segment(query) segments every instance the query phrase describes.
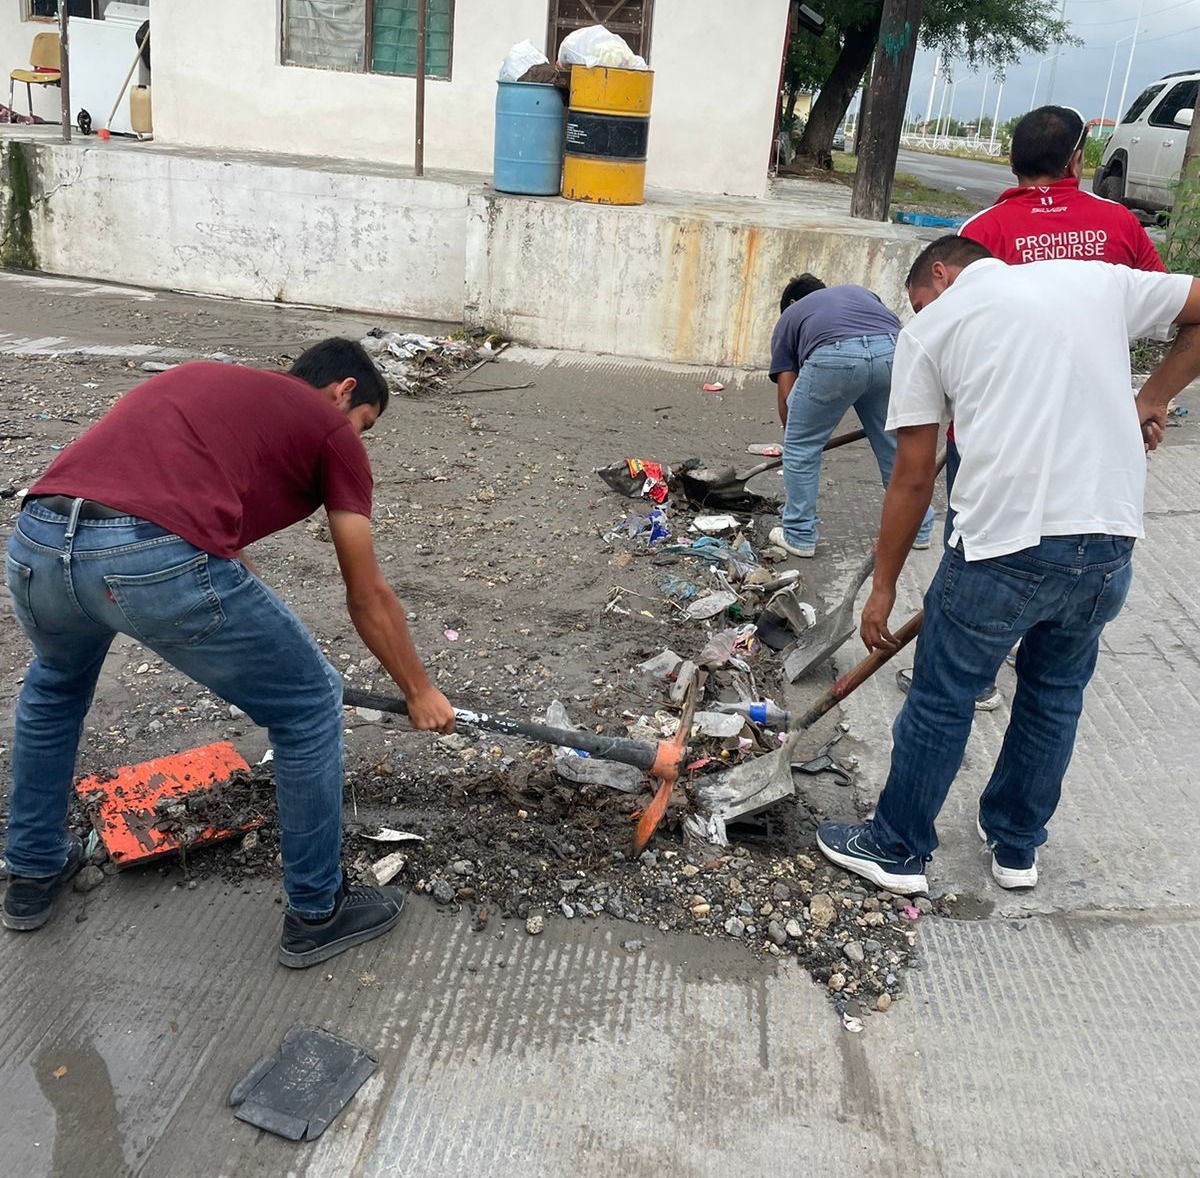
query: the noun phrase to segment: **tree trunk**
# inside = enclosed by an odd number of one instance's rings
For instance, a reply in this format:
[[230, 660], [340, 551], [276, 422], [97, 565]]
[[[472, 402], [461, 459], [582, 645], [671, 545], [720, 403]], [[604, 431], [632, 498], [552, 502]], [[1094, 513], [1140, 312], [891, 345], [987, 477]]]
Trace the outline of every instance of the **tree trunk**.
[[917, 42], [925, 0], [885, 0], [878, 50], [875, 56], [870, 87], [864, 98], [860, 135], [856, 137], [858, 163], [851, 205], [851, 216], [880, 221], [886, 221]]
[[1193, 116], [1193, 121], [1186, 144], [1169, 225], [1164, 260], [1170, 269], [1186, 273], [1196, 273], [1200, 265], [1200, 97], [1198, 97]]
[[781, 130], [790, 135], [793, 127], [795, 115], [795, 108], [797, 103], [800, 88], [798, 84], [787, 89], [784, 115]]
[[831, 152], [833, 134], [845, 115], [852, 97], [860, 83], [869, 64], [877, 42], [882, 16], [882, 6], [867, 24], [846, 33], [841, 53], [808, 117], [806, 128], [798, 149], [798, 155], [818, 162], [826, 168], [832, 167]]

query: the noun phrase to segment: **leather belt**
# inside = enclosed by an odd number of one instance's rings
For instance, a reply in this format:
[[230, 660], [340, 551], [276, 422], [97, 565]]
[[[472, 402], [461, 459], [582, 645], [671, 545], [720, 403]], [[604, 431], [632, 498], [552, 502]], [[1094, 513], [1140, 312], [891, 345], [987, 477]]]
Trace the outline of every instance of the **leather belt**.
[[[75, 501], [74, 497], [63, 495], [37, 495], [26, 497], [23, 506], [36, 502], [45, 509], [69, 518]], [[79, 519], [95, 520], [121, 518], [131, 515], [128, 511], [112, 508], [100, 503], [84, 499], [79, 512]]]

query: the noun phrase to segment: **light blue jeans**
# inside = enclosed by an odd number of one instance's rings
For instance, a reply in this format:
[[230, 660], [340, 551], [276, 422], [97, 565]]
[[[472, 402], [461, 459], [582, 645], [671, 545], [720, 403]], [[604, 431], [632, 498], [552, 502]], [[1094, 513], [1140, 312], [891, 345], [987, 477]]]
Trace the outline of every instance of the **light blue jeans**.
[[917, 644], [911, 685], [895, 722], [890, 772], [872, 821], [881, 847], [902, 858], [929, 856], [937, 844], [934, 823], [960, 766], [973, 720], [975, 697], [995, 680], [996, 672], [1014, 643], [1021, 640], [1016, 662], [1017, 685], [1001, 752], [979, 803], [979, 818], [1003, 867], [1031, 868], [1036, 848], [1047, 840], [1045, 825], [1058, 806], [1062, 781], [1071, 758], [1085, 688], [1095, 669], [1101, 631], [1121, 610], [1131, 582], [1133, 539], [1103, 535], [1044, 537], [1038, 546], [993, 559], [967, 562], [960, 548], [947, 549], [924, 599], [924, 617]]
[[12, 874], [37, 878], [55, 875], [64, 864], [68, 846], [65, 824], [78, 746], [103, 661], [116, 632], [127, 634], [267, 728], [273, 748], [284, 884], [291, 910], [307, 917], [331, 912], [341, 881], [342, 743], [340, 678], [306, 629], [280, 599], [238, 561], [211, 556], [156, 525], [133, 517], [90, 520], [64, 517], [32, 502], [21, 512], [7, 546], [6, 579], [16, 617], [35, 650], [18, 699], [12, 757], [13, 777], [5, 854]]
[[[783, 471], [786, 499], [782, 519], [786, 542], [800, 548], [814, 545], [819, 537], [816, 512], [822, 449], [847, 411], [853, 407], [869, 439], [885, 488], [890, 478], [896, 451], [896, 437], [885, 429], [890, 388], [894, 342], [890, 335], [849, 338], [814, 349], [802, 365], [788, 399], [788, 413], [784, 436]], [[929, 541], [934, 517], [931, 507], [926, 513], [916, 541]]]

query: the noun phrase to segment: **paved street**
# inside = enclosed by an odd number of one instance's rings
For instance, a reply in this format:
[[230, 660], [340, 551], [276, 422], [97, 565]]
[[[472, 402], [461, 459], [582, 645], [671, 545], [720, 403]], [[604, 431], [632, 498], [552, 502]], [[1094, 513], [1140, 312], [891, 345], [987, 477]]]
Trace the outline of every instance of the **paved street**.
[[[854, 1035], [843, 1028], [826, 995], [798, 965], [755, 958], [739, 945], [665, 934], [613, 920], [551, 920], [540, 938], [498, 921], [483, 934], [425, 897], [411, 897], [400, 930], [310, 972], [283, 971], [273, 961], [279, 913], [271, 883], [235, 887], [209, 879], [192, 891], [151, 871], [124, 874], [89, 896], [71, 896], [56, 922], [36, 935], [0, 935], [0, 1174], [23, 1178], [314, 1178], [475, 1175], [515, 1178], [705, 1178], [738, 1174], [975, 1178], [1168, 1178], [1200, 1175], [1200, 1126], [1193, 1113], [1200, 1061], [1200, 858], [1191, 839], [1200, 802], [1200, 397], [1194, 387], [1181, 400], [1191, 409], [1151, 461], [1147, 528], [1127, 609], [1107, 632], [1073, 764], [1034, 892], [1014, 896], [994, 886], [973, 827], [976, 800], [1004, 730], [1007, 708], [978, 718], [966, 763], [944, 813], [930, 882], [935, 893], [955, 892], [963, 919], [923, 917], [918, 925], [921, 968], [909, 974], [906, 997]], [[46, 287], [0, 274], [0, 362], [81, 345], [131, 357], [188, 355], [225, 346], [203, 330], [204, 301], [161, 295], [175, 328], [170, 339], [152, 330], [154, 303], [88, 283]], [[231, 1084], [299, 1022], [320, 1025], [372, 1049], [380, 1066], [330, 1130], [314, 1144], [294, 1144], [239, 1123], [224, 1103]], [[548, 404], [588, 406], [628, 373], [612, 360], [540, 355], [502, 362], [507, 384], [535, 379]], [[834, 601], [874, 530], [848, 479], [826, 480], [828, 545], [804, 576]], [[899, 691], [886, 673], [854, 695], [843, 712], [860, 761], [857, 788], [868, 801], [882, 782]], [[264, 306], [243, 311], [246, 342], [263, 355], [283, 341], [363, 328], [364, 318]], [[763, 377], [724, 372], [732, 432], [765, 429]], [[696, 391], [696, 373], [636, 366], [659, 405]], [[896, 612], [912, 612], [937, 563], [934, 552], [913, 555]], [[135, 303], [151, 317], [140, 332], [124, 314]], [[36, 315], [28, 307], [53, 289], [53, 303]], [[2, 717], [0, 745], [7, 746], [12, 717]], [[846, 645], [840, 668], [858, 660]]]

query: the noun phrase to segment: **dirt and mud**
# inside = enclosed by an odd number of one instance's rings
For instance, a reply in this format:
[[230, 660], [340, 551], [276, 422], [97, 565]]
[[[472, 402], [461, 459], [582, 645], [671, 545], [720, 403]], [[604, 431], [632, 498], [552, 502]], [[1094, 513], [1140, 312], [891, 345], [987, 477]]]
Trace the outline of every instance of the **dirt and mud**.
[[[663, 740], [678, 718], [671, 682], [637, 668], [668, 649], [694, 661], [714, 636], [756, 621], [763, 599], [743, 584], [799, 568], [802, 597], [822, 612], [871, 540], [880, 500], [878, 477], [864, 442], [827, 456], [822, 488], [825, 537], [816, 560], [796, 562], [766, 544], [771, 513], [739, 514], [739, 527], [709, 541], [689, 529], [698, 512], [676, 493], [661, 508], [667, 537], [650, 543], [650, 500], [623, 498], [593, 472], [628, 457], [744, 470], [760, 461], [746, 445], [779, 440], [772, 389], [765, 378], [511, 352], [419, 399], [398, 397], [366, 440], [375, 475], [375, 539], [381, 564], [408, 611], [413, 635], [435, 681], [458, 707], [540, 719], [553, 700], [562, 701], [573, 723], [612, 735]], [[547, 919], [619, 920], [683, 933], [736, 938], [757, 955], [798, 958], [849, 1012], [885, 1009], [902, 988], [920, 916], [932, 909], [871, 890], [825, 863], [813, 847], [814, 822], [861, 812], [856, 792], [823, 775], [797, 778], [799, 796], [730, 829], [727, 847], [696, 839], [684, 830], [697, 783], [779, 745], [774, 728], [691, 739], [688, 764], [659, 833], [640, 857], [631, 852], [634, 820], [650, 799], [649, 782], [633, 793], [563, 780], [548, 747], [477, 731], [446, 737], [411, 732], [400, 717], [346, 710], [346, 867], [358, 879], [390, 853], [405, 859], [395, 879], [443, 904], [469, 907], [477, 926], [513, 918], [535, 934]], [[320, 336], [414, 327], [370, 318], [159, 296], [154, 302], [97, 298], [84, 317], [80, 299], [22, 291], [20, 313], [72, 341], [125, 341], [279, 367]], [[119, 637], [106, 664], [76, 766], [81, 778], [219, 740], [232, 740], [252, 766], [266, 753], [266, 736], [237, 711], [132, 642]], [[23, 489], [123, 392], [148, 376], [142, 361], [85, 351], [74, 355], [0, 355], [0, 525], [11, 528]], [[371, 692], [396, 690], [349, 625], [328, 530], [319, 515], [255, 546], [252, 554], [265, 578], [296, 610], [349, 684]], [[269, 764], [237, 779], [217, 805], [222, 819], [243, 811], [261, 822], [251, 835], [140, 870], [241, 880], [279, 877]], [[765, 696], [800, 711], [832, 681], [829, 666], [789, 687], [777, 654], [751, 643], [708, 669], [701, 704]], [[4, 601], [0, 621], [0, 772], [7, 783], [13, 708], [29, 650]], [[730, 590], [737, 600], [709, 620], [688, 616], [697, 598]], [[838, 731], [836, 710], [801, 740], [800, 752], [812, 755]], [[834, 746], [834, 760], [854, 777], [853, 738]], [[777, 472], [752, 484], [768, 503], [782, 492]], [[421, 837], [397, 843], [372, 841], [382, 826]], [[86, 831], [87, 812], [77, 803], [71, 821]], [[732, 386], [712, 393], [702, 386], [724, 378]]]

